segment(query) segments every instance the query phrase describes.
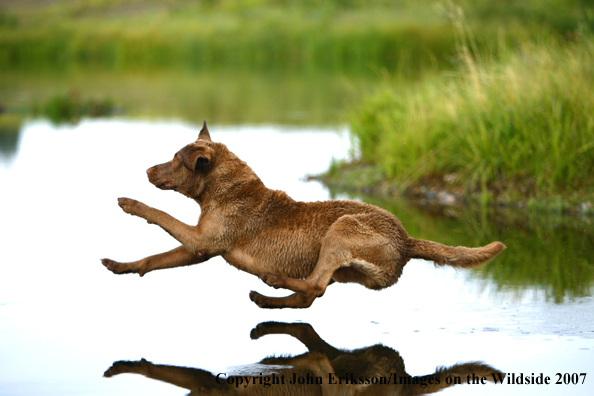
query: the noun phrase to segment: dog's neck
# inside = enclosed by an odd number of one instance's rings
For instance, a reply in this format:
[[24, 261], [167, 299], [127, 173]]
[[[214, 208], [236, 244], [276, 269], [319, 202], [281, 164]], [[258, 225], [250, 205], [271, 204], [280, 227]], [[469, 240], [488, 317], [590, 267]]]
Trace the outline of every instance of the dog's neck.
[[252, 169], [244, 162], [237, 158], [232, 162], [232, 166], [220, 167], [215, 174], [211, 175], [204, 180], [205, 185], [201, 192], [198, 196], [193, 198], [201, 207], [203, 211], [210, 207], [217, 207], [229, 203], [239, 204], [252, 202], [265, 194], [268, 189]]

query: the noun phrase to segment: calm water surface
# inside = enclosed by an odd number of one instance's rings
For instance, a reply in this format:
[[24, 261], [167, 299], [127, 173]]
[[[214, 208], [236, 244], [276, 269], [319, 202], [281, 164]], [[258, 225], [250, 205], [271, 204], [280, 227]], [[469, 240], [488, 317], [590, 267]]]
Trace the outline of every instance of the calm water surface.
[[[461, 272], [412, 259], [397, 286], [376, 293], [356, 285], [335, 285], [308, 310], [261, 310], [247, 298], [251, 289], [266, 295], [287, 295], [284, 291], [271, 289], [255, 277], [238, 271], [219, 258], [195, 266], [151, 273], [142, 278], [135, 275], [113, 275], [102, 266], [99, 259], [133, 260], [174, 248], [178, 243], [158, 227], [124, 214], [115, 202], [119, 196], [131, 197], [165, 211], [184, 222], [195, 223], [200, 211], [196, 204], [177, 193], [158, 190], [146, 180], [145, 169], [170, 159], [174, 152], [197, 137], [198, 126], [172, 122], [102, 121], [84, 121], [77, 126], [54, 127], [44, 121], [26, 122], [13, 146], [0, 150], [1, 218], [0, 303], [0, 395], [185, 395], [190, 390], [130, 373], [104, 379], [103, 374], [115, 361], [146, 359], [154, 364], [197, 368], [214, 374], [261, 373], [271, 368], [256, 364], [266, 357], [300, 355], [308, 349], [293, 335], [307, 323], [327, 343], [337, 348], [356, 349], [381, 344], [393, 349], [391, 354], [404, 362], [408, 375], [419, 376], [434, 373], [437, 367], [479, 361], [507, 373], [550, 376], [554, 384], [560, 374], [586, 373], [584, 384], [572, 385], [459, 385], [444, 390], [441, 395], [510, 394], [535, 395], [590, 395], [594, 386], [594, 301], [591, 291], [591, 242], [572, 239], [564, 245], [546, 241], [551, 232], [541, 235], [545, 250], [525, 272], [532, 273], [558, 271], [558, 266], [543, 272], [543, 257], [571, 257], [558, 252], [565, 246], [580, 249], [586, 270], [562, 262], [561, 273], [536, 283], [497, 274], [514, 263], [523, 247], [507, 239], [508, 249], [483, 271]], [[344, 130], [262, 126], [221, 127], [210, 125], [211, 135], [249, 163], [268, 187], [287, 191], [295, 199], [308, 201], [329, 199], [332, 194], [319, 183], [303, 181], [304, 175], [324, 171], [332, 159], [347, 155], [349, 144]], [[386, 207], [396, 213], [413, 236], [422, 236], [426, 219], [412, 219], [410, 211], [393, 204]], [[578, 290], [562, 287], [560, 292], [547, 293], [556, 284], [548, 280], [576, 270], [586, 281]], [[469, 244], [490, 242], [491, 235], [458, 227], [459, 238], [468, 237]], [[267, 321], [302, 324], [276, 327], [261, 325], [250, 338], [251, 330]], [[440, 242], [448, 243], [457, 228], [452, 222], [451, 231]], [[520, 233], [511, 226], [507, 238]], [[447, 219], [436, 223], [450, 227]], [[403, 388], [393, 387], [394, 395]]]

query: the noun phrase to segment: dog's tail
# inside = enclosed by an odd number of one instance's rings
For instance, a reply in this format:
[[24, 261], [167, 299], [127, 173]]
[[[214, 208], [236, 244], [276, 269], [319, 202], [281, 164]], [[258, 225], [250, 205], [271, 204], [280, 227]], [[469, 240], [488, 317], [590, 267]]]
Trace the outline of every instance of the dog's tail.
[[[429, 375], [414, 377], [410, 377], [410, 382], [407, 381], [405, 386], [409, 392], [402, 392], [408, 395], [425, 395], [437, 392], [444, 389], [457, 384], [466, 383], [466, 378], [473, 375], [481, 379], [481, 384], [483, 378], [488, 381], [502, 384], [506, 374], [488, 365], [481, 362], [470, 362], [468, 363], [459, 363], [449, 367], [437, 367], [435, 373]], [[448, 378], [453, 380], [448, 382]]]
[[507, 247], [501, 242], [493, 242], [483, 247], [471, 248], [461, 246], [455, 247], [447, 246], [439, 243], [426, 240], [411, 238], [407, 238], [407, 255], [412, 258], [424, 259], [435, 262], [436, 265], [447, 265], [458, 268], [476, 268], [497, 255]]

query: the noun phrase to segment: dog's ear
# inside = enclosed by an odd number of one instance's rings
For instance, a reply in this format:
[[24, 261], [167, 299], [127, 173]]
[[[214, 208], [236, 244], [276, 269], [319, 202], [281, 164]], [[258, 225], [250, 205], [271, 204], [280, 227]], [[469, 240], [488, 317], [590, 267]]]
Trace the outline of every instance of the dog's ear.
[[199, 134], [198, 139], [199, 140], [203, 140], [207, 141], [212, 142], [211, 138], [210, 137], [206, 122], [205, 119], [203, 125], [203, 126]]
[[212, 157], [213, 151], [211, 148], [201, 147], [194, 147], [188, 146], [181, 151], [181, 156], [182, 164], [189, 170], [193, 172], [198, 172], [203, 171], [207, 169], [210, 163]]
[[198, 156], [195, 162], [193, 172], [198, 172], [206, 170], [210, 162], [210, 159], [205, 156]]

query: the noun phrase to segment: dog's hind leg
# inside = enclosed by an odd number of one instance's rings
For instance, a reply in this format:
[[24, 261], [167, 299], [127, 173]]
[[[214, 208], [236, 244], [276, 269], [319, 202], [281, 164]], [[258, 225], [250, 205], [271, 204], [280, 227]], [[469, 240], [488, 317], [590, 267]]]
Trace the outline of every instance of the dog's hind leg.
[[142, 276], [148, 272], [159, 269], [171, 268], [196, 264], [208, 260], [209, 256], [198, 256], [188, 251], [183, 245], [179, 247], [167, 252], [147, 257], [137, 261], [123, 263], [108, 259], [102, 259], [102, 264], [108, 269], [114, 273], [118, 274], [137, 273]]
[[261, 279], [270, 286], [277, 288], [284, 288], [310, 296], [321, 297], [325, 292], [327, 286], [333, 278], [339, 282], [356, 282], [373, 289], [380, 289], [395, 283], [402, 271], [402, 267], [405, 263], [398, 252], [394, 242], [390, 236], [385, 235], [386, 225], [383, 219], [362, 214], [360, 215], [346, 215], [341, 217], [331, 226], [323, 240], [318, 261], [312, 273], [305, 279], [296, 279], [277, 274], [265, 273], [261, 275]]
[[307, 308], [311, 306], [316, 297], [314, 296], [308, 296], [301, 293], [297, 293], [284, 297], [271, 297], [265, 296], [255, 291], [250, 291], [250, 299], [261, 308]]

